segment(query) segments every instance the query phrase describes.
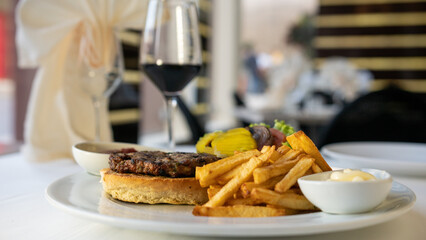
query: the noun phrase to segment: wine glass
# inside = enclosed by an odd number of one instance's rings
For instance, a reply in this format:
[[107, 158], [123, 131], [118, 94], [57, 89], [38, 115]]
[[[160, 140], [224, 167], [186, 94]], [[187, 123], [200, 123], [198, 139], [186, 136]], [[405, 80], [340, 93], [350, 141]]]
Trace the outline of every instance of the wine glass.
[[106, 107], [104, 105], [113, 92], [116, 90], [121, 83], [124, 69], [123, 57], [122, 53], [121, 44], [118, 37], [118, 30], [110, 29], [103, 33], [103, 36], [96, 38], [94, 33], [88, 31], [83, 34], [80, 39], [78, 58], [78, 68], [80, 72], [82, 87], [84, 91], [90, 95], [94, 109], [95, 129], [95, 141], [100, 141], [100, 115], [101, 107]]
[[200, 70], [202, 62], [200, 37], [198, 29], [198, 13], [196, 5], [193, 0], [151, 0], [149, 3], [143, 36], [141, 42], [140, 64], [142, 69], [149, 78], [163, 94], [166, 100], [167, 108], [167, 120], [170, 151], [175, 149], [175, 140], [173, 135], [172, 122], [173, 113], [177, 102], [176, 98], [187, 84], [197, 75]]

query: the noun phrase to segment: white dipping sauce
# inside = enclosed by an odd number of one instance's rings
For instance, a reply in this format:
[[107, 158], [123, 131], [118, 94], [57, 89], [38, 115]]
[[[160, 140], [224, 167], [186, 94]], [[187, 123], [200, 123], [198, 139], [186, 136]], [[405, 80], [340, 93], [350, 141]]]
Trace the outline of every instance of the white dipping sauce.
[[337, 171], [332, 173], [329, 178], [328, 181], [353, 181], [351, 182], [363, 181], [376, 180], [376, 178], [371, 174], [358, 170], [344, 169], [346, 170], [341, 171]]

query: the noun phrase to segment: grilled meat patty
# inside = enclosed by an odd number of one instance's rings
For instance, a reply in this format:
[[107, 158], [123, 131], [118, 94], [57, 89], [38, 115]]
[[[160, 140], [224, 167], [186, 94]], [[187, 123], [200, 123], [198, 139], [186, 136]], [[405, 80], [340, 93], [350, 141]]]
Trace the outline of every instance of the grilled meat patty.
[[129, 173], [144, 174], [156, 176], [177, 177], [195, 177], [195, 168], [218, 160], [216, 156], [210, 154], [202, 153], [167, 152], [157, 151], [139, 151], [141, 152], [127, 153], [114, 153], [110, 154], [109, 161], [110, 169], [120, 173]]

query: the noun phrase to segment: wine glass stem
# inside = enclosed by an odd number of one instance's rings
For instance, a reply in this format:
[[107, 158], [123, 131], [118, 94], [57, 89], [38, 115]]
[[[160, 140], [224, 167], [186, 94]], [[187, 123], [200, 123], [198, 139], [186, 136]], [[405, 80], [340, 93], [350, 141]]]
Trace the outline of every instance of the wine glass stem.
[[99, 142], [100, 140], [100, 114], [101, 100], [97, 99], [98, 98], [93, 98], [94, 113], [95, 127], [95, 141]]
[[175, 139], [174, 137], [172, 123], [173, 125], [173, 117], [177, 102], [176, 98], [173, 96], [166, 96], [167, 110], [167, 115], [168, 135], [169, 150], [174, 152], [175, 148]]

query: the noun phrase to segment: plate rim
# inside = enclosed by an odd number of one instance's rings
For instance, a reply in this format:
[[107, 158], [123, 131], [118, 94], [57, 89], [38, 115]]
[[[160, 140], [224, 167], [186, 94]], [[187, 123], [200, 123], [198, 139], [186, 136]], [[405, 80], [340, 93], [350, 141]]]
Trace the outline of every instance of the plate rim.
[[[321, 148], [321, 153], [333, 158], [341, 158], [350, 159], [353, 161], [371, 161], [382, 162], [387, 160], [383, 158], [372, 157], [368, 157], [356, 155], [351, 155], [351, 154], [334, 151], [331, 149], [332, 147], [349, 145], [357, 145], [361, 144], [366, 145], [370, 144], [373, 145], [401, 145], [414, 146], [416, 147], [421, 145], [426, 148], [426, 144], [422, 143], [415, 143], [399, 142], [367, 141], [363, 142], [359, 141], [353, 142], [343, 142], [327, 144]], [[419, 166], [426, 167], [426, 163], [419, 162], [415, 161], [404, 161], [405, 165]], [[392, 159], [390, 163], [397, 163], [399, 164], [403, 161], [396, 159]]]
[[[404, 214], [410, 210], [416, 201], [416, 195], [409, 187], [395, 181], [391, 184], [397, 184], [403, 186], [409, 193], [413, 200], [401, 207], [395, 208], [386, 212], [380, 212], [379, 215], [365, 219], [361, 218], [348, 222], [327, 223], [325, 228], [320, 228], [321, 224], [315, 224], [311, 226], [303, 226], [290, 229], [281, 227], [278, 231], [264, 231], [267, 230], [277, 230], [276, 225], [270, 225], [263, 223], [261, 228], [247, 228], [261, 225], [254, 221], [249, 223], [245, 223], [236, 225], [226, 224], [207, 224], [204, 222], [181, 223], [177, 222], [152, 220], [129, 218], [106, 215], [98, 212], [93, 212], [74, 205], [69, 205], [58, 200], [50, 193], [54, 185], [68, 178], [77, 177], [86, 174], [85, 172], [79, 172], [58, 179], [47, 186], [45, 190], [45, 197], [50, 204], [57, 208], [75, 216], [114, 226], [125, 228], [151, 232], [155, 232], [193, 236], [232, 237], [246, 237], [250, 236], [255, 237], [290, 236], [297, 236], [336, 232], [351, 230], [371, 226], [385, 222]], [[333, 214], [320, 212], [302, 215], [275, 217], [278, 221], [281, 218], [302, 218], [308, 216], [326, 217]], [[228, 218], [219, 218], [215, 217], [215, 219], [230, 219]], [[96, 179], [100, 179], [95, 176], [90, 176]], [[191, 228], [192, 231], [185, 230]], [[242, 233], [241, 228], [245, 228]]]

